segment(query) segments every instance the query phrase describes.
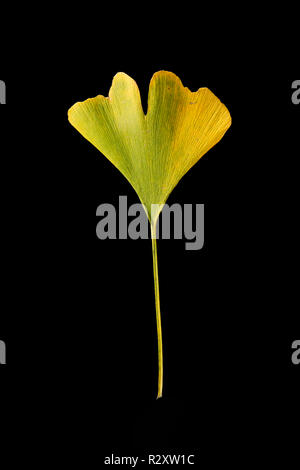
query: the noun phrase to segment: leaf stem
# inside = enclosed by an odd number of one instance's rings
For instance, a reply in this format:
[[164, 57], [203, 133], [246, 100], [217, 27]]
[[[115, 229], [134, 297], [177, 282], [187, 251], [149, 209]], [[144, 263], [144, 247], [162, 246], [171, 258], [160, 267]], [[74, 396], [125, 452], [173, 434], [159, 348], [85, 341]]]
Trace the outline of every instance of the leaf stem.
[[156, 223], [151, 226], [152, 245], [153, 265], [154, 284], [155, 294], [156, 320], [157, 326], [158, 352], [158, 390], [157, 399], [162, 397], [163, 383], [163, 354], [162, 335], [161, 318], [160, 305], [159, 286], [158, 269], [157, 254], [156, 231]]

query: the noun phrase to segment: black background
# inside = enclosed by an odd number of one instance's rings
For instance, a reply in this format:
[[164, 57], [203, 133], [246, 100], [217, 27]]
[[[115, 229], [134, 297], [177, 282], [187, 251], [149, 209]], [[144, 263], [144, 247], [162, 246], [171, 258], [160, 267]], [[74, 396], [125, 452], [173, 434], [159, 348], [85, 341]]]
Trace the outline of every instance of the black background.
[[[237, 466], [244, 462], [259, 463], [294, 458], [299, 427], [299, 368], [291, 363], [291, 343], [300, 336], [297, 294], [297, 270], [299, 251], [297, 243], [297, 165], [300, 108], [291, 103], [291, 80], [284, 79], [266, 67], [250, 67], [245, 58], [236, 61], [234, 69], [222, 52], [212, 61], [194, 48], [172, 47], [170, 41], [153, 39], [146, 46], [135, 39], [121, 36], [117, 46], [99, 36], [99, 47], [87, 48], [88, 38], [82, 43], [70, 30], [68, 38], [53, 50], [51, 44], [42, 55], [37, 51], [22, 55], [22, 44], [18, 56], [0, 76], [7, 83], [7, 105], [0, 108], [2, 149], [3, 209], [7, 222], [3, 230], [4, 310], [1, 314], [1, 338], [7, 343], [7, 365], [1, 368], [1, 388], [5, 429], [3, 444], [17, 442], [25, 457], [36, 456], [36, 449], [46, 448], [47, 460], [54, 458], [57, 448], [65, 451], [66, 459], [83, 457], [85, 464], [101, 463], [106, 455], [146, 455], [150, 452], [196, 453], [198, 464], [230, 463]], [[151, 250], [151, 241], [112, 240], [101, 241], [96, 238], [96, 207], [105, 202], [117, 205], [119, 196], [127, 195], [129, 204], [138, 202], [136, 194], [119, 172], [69, 125], [66, 111], [74, 103], [99, 94], [107, 95], [113, 76], [122, 70], [137, 80], [146, 112], [148, 84], [154, 72], [161, 69], [175, 72], [192, 91], [206, 85], [225, 103], [232, 115], [233, 125], [225, 136], [180, 182], [168, 203], [205, 203], [205, 246], [200, 252], [185, 251], [184, 241], [158, 241], [158, 249], [165, 370], [163, 399], [156, 401], [157, 376], [156, 333]]]

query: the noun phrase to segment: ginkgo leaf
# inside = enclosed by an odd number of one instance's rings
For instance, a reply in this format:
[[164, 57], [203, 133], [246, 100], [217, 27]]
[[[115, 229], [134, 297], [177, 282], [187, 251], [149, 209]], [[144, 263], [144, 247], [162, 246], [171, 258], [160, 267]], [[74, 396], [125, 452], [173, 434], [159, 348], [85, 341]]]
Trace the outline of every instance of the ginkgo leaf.
[[73, 105], [68, 112], [69, 122], [90, 142], [113, 163], [128, 180], [138, 195], [145, 209], [151, 225], [158, 339], [159, 359], [159, 376], [158, 397], [162, 395], [162, 349], [161, 326], [158, 281], [156, 239], [155, 233], [158, 216], [172, 191], [181, 179], [199, 159], [221, 140], [231, 124], [231, 116], [225, 105], [207, 88], [200, 88], [196, 93], [183, 86], [179, 78], [171, 72], [159, 71], [151, 79], [149, 90], [147, 115], [143, 111], [138, 86], [134, 80], [124, 73], [118, 73], [114, 78], [107, 98], [101, 95]]
[[[124, 73], [119, 73], [114, 77], [108, 98], [100, 96], [77, 103], [69, 109], [69, 122], [119, 169], [132, 185], [147, 210], [148, 217], [151, 218], [151, 205], [163, 206], [171, 192], [184, 175], [201, 157], [221, 139], [231, 124], [231, 118], [227, 109], [209, 89], [201, 88], [194, 93], [183, 86], [179, 78], [173, 73], [163, 71], [155, 73], [150, 83], [147, 115], [145, 116], [142, 108], [139, 90], [135, 81]], [[155, 211], [150, 222], [155, 222], [159, 214]]]

